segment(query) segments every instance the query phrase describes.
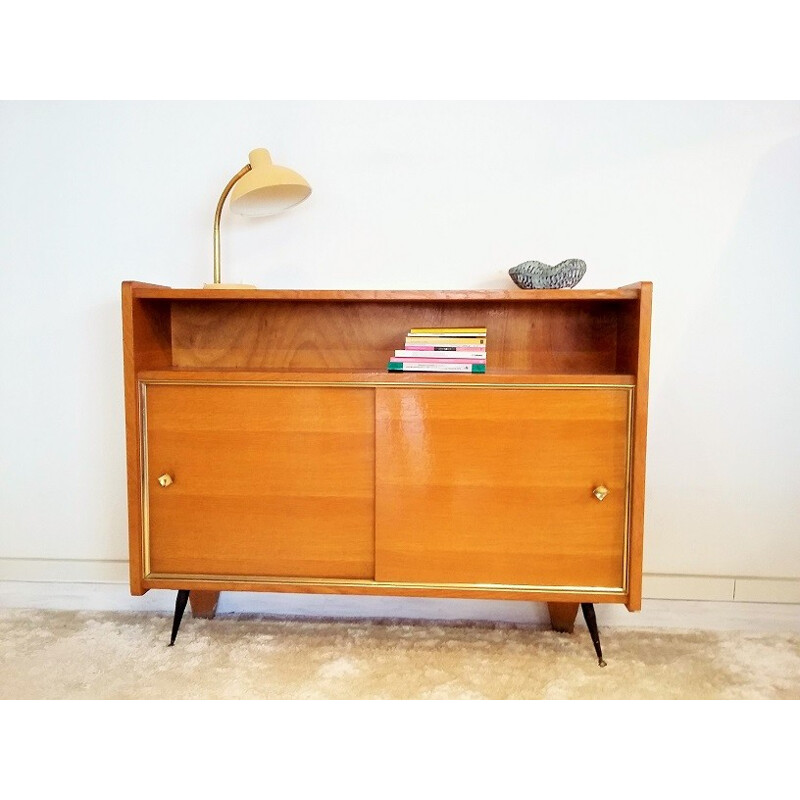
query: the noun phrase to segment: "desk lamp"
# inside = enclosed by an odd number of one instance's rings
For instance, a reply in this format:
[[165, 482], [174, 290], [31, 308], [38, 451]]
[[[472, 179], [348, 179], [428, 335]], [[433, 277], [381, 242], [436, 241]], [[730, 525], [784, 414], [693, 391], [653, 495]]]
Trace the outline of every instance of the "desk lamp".
[[221, 283], [220, 259], [220, 221], [223, 205], [229, 193], [233, 190], [230, 206], [234, 212], [246, 216], [270, 216], [291, 208], [306, 199], [311, 192], [311, 188], [305, 179], [297, 173], [287, 168], [273, 164], [267, 149], [259, 148], [250, 152], [248, 164], [232, 177], [224, 189], [217, 205], [214, 221], [214, 282], [203, 287], [207, 289], [229, 288], [233, 289], [256, 288], [250, 285]]

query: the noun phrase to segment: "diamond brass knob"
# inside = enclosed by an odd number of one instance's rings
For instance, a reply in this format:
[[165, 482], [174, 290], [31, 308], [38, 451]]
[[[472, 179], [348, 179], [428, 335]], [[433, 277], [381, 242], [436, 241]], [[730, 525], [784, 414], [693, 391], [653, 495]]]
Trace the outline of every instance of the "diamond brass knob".
[[174, 482], [172, 477], [166, 473], [158, 477], [158, 482], [161, 486], [165, 488], [169, 486]]
[[593, 490], [592, 493], [598, 501], [603, 501], [609, 492], [608, 488], [602, 485], [600, 485]]

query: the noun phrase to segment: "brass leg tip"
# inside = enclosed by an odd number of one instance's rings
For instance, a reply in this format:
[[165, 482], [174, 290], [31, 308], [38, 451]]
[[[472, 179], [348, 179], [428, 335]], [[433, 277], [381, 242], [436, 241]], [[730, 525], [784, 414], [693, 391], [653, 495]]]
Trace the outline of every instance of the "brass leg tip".
[[600, 667], [605, 667], [607, 666], [607, 662], [601, 658], [601, 659], [598, 660], [598, 663]]

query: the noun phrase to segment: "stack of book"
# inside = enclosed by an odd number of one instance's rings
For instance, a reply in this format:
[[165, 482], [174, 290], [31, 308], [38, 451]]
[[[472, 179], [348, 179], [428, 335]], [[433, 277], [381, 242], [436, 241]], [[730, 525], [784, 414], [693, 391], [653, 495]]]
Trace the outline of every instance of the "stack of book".
[[421, 372], [451, 372], [486, 373], [486, 341], [487, 329], [483, 327], [462, 327], [460, 328], [412, 328], [406, 336], [404, 349], [395, 351], [394, 356], [388, 363], [388, 371]]

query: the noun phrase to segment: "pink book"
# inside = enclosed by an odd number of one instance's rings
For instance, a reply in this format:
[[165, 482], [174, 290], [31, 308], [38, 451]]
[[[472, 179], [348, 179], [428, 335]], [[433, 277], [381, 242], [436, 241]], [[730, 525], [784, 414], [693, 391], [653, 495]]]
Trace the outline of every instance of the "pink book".
[[485, 351], [473, 350], [471, 351], [467, 350], [456, 352], [421, 351], [410, 349], [404, 349], [400, 350], [395, 350], [394, 355], [397, 358], [435, 358], [439, 360], [451, 360], [455, 358], [471, 359], [474, 358], [485, 360], [486, 356]]
[[485, 358], [451, 358], [447, 359], [416, 357], [393, 357], [392, 361], [403, 363], [414, 364], [486, 364]]

